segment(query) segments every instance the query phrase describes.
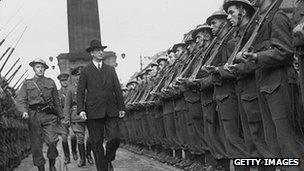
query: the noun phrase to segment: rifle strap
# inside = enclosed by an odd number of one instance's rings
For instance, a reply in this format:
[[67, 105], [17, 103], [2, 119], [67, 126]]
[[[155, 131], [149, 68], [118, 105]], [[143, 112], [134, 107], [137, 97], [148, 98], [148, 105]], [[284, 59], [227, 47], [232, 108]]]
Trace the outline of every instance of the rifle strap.
[[41, 89], [35, 81], [32, 81], [34, 85], [35, 85], [39, 92], [41, 97], [45, 103], [47, 102], [44, 95], [43, 91]]

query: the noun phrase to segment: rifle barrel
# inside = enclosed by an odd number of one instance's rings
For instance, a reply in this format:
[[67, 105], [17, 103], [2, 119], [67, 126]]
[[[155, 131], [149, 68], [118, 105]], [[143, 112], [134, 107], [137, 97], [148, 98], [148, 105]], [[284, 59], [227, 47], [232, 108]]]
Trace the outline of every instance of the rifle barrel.
[[8, 77], [7, 76], [15, 66], [15, 65], [19, 62], [20, 58], [18, 58], [9, 70], [5, 75], [4, 77]]

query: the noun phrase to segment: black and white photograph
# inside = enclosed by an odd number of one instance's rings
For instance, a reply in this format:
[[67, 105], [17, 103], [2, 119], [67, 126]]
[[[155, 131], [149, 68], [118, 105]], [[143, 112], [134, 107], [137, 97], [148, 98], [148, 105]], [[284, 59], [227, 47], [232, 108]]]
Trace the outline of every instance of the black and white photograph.
[[304, 0], [90, 0], [0, 0], [0, 171], [304, 171]]

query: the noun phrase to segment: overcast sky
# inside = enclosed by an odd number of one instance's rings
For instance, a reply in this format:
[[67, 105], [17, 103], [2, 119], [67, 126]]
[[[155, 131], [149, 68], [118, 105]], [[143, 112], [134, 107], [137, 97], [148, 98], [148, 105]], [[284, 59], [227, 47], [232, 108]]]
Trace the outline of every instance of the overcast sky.
[[[117, 71], [121, 81], [126, 82], [133, 73], [139, 70], [140, 66], [139, 57], [141, 53], [144, 56], [151, 56], [159, 52], [167, 49], [175, 43], [182, 41], [183, 34], [196, 27], [196, 25], [203, 23], [207, 17], [220, 7], [222, 0], [98, 0], [100, 18], [102, 43], [108, 46], [108, 50], [114, 51], [118, 56], [118, 66]], [[20, 21], [20, 23], [0, 48], [0, 55], [18, 38], [26, 24], [28, 27], [23, 38], [20, 42], [15, 52], [2, 72], [2, 77], [8, 71], [8, 67], [13, 64], [16, 59], [21, 58], [19, 64], [22, 64], [22, 68], [12, 83], [28, 68], [30, 76], [34, 76], [32, 70], [28, 65], [30, 61], [36, 58], [42, 58], [47, 61], [49, 65], [56, 65], [55, 70], [50, 69], [46, 72], [46, 76], [56, 79], [59, 72], [56, 60], [53, 64], [47, 59], [51, 56], [55, 57], [59, 54], [68, 52], [68, 41], [66, 0], [2, 0], [0, 4], [0, 39], [3, 39], [14, 26]], [[127, 57], [121, 60], [120, 54], [125, 53]], [[0, 61], [0, 67], [3, 63], [4, 59]]]

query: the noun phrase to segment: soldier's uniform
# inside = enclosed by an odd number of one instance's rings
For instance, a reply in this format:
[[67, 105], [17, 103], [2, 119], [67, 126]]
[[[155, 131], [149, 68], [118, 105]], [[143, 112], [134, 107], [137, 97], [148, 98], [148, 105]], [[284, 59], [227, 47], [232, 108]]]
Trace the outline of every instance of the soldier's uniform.
[[[18, 110], [23, 113], [25, 112], [29, 114], [29, 118], [28, 120], [33, 160], [35, 166], [44, 166], [45, 162], [42, 149], [44, 141], [48, 145], [47, 156], [49, 158], [51, 166], [54, 166], [58, 153], [56, 146], [58, 141], [58, 136], [56, 131], [56, 127], [58, 118], [63, 119], [62, 110], [60, 106], [58, 92], [55, 83], [51, 78], [43, 77], [36, 77], [36, 76], [31, 79], [28, 79], [24, 82], [19, 91], [16, 103]], [[45, 99], [51, 99], [55, 106], [55, 108], [58, 112], [58, 116], [53, 113], [47, 113], [42, 110], [43, 106], [44, 108], [46, 104]], [[37, 59], [30, 63], [30, 66], [34, 67], [38, 63], [42, 64], [47, 69], [48, 67], [44, 61], [39, 59]], [[38, 85], [43, 93], [44, 98], [42, 98], [36, 84]]]
[[293, 53], [291, 29], [292, 29], [291, 22], [285, 13], [280, 10], [278, 10], [262, 27], [254, 44], [254, 51], [257, 55], [257, 59], [255, 61], [258, 67], [255, 71], [258, 89], [260, 106], [262, 111], [262, 116], [264, 127], [266, 144], [281, 157], [288, 157], [303, 158], [304, 154], [303, 141], [299, 124], [299, 113], [295, 110], [296, 98], [295, 100], [296, 95], [294, 91], [296, 89], [297, 77], [295, 70], [293, 67]]
[[[62, 125], [58, 125], [58, 131], [59, 135], [62, 137], [62, 144], [63, 150], [65, 157], [65, 164], [71, 163], [70, 162], [70, 154], [68, 142], [69, 129], [67, 124], [60, 124]], [[64, 109], [64, 105], [67, 91], [67, 87], [63, 87], [63, 86], [58, 90], [60, 105], [62, 109]], [[59, 75], [58, 74], [57, 78], [60, 82], [63, 81], [67, 81], [70, 75], [63, 73]], [[73, 138], [74, 137], [71, 137], [71, 141]]]
[[[78, 149], [80, 157], [80, 162], [79, 160], [78, 166], [81, 167], [86, 165], [86, 157], [91, 165], [93, 162], [91, 155], [91, 145], [89, 139], [89, 137], [86, 125], [86, 121], [81, 118], [77, 113], [77, 105], [76, 101], [77, 95], [77, 85], [71, 85], [68, 90], [66, 95], [64, 109], [64, 114], [65, 120], [68, 120], [71, 124], [71, 128], [77, 138]], [[76, 77], [80, 75], [80, 70], [81, 72], [82, 67], [76, 67], [76, 68], [72, 70], [71, 75]], [[85, 136], [87, 137], [86, 148], [85, 147]]]

